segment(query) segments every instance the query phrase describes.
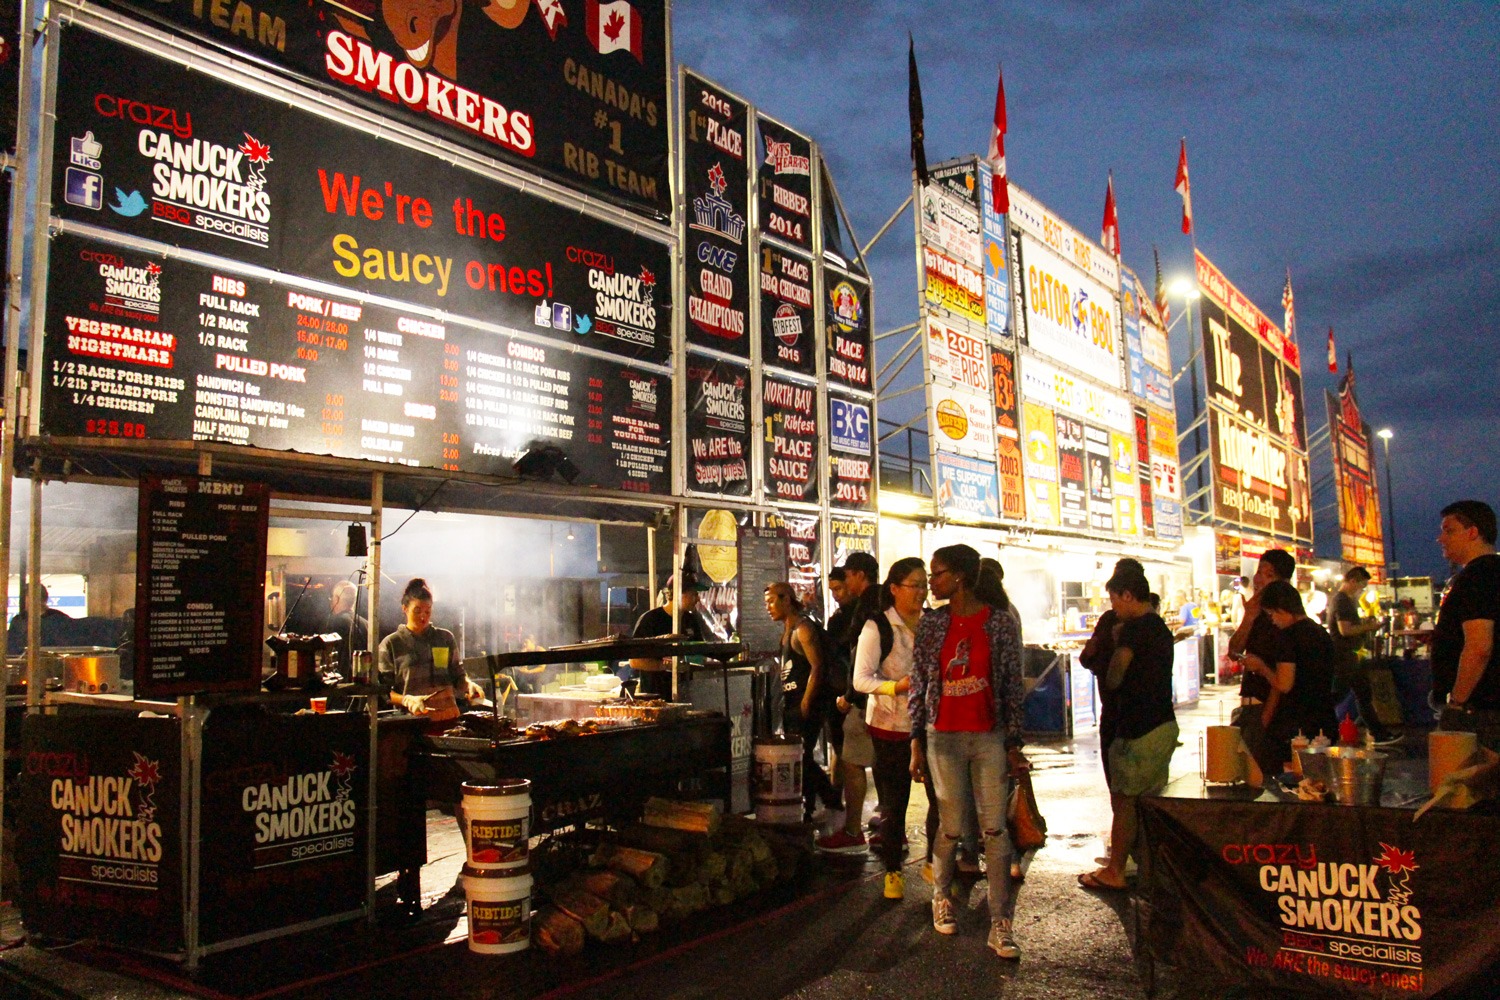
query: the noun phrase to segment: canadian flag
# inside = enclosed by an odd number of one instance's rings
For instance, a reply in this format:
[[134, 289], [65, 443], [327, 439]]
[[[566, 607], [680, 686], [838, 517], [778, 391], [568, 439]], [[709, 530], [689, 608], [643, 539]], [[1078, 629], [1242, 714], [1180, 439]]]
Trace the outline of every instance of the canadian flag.
[[1101, 232], [1101, 242], [1104, 248], [1119, 258], [1121, 254], [1118, 217], [1113, 189], [1111, 172], [1108, 181]]
[[1009, 207], [1008, 181], [1004, 148], [1004, 136], [1007, 130], [1007, 123], [1002, 69], [999, 76], [994, 118], [991, 137], [987, 156], [992, 168], [992, 207], [995, 214], [1008, 214]]
[[1192, 211], [1188, 164], [1184, 138], [1181, 142], [1179, 161], [1174, 187], [1175, 191], [1181, 195], [1183, 201], [1182, 232], [1186, 234], [1192, 234]]
[[607, 54], [617, 51], [627, 51], [640, 62], [644, 62], [642, 47], [642, 20], [635, 8], [626, 0], [602, 3], [597, 0], [588, 0], [586, 12], [586, 31], [590, 42], [600, 54]]
[[1328, 369], [1330, 373], [1337, 373], [1338, 368], [1337, 363], [1337, 355], [1333, 328], [1330, 326], [1328, 333], [1327, 346], [1327, 352]]

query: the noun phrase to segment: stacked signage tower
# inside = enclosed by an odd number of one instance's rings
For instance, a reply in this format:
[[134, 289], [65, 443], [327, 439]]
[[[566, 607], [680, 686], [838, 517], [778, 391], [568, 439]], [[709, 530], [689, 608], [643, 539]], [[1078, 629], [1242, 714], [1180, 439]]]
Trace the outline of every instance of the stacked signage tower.
[[[1192, 420], [1206, 423], [1207, 446], [1183, 458], [1195, 468], [1195, 482], [1206, 464], [1208, 481], [1194, 489], [1187, 504], [1190, 521], [1215, 528], [1219, 572], [1237, 577], [1268, 548], [1283, 547], [1308, 557], [1312, 543], [1311, 490], [1299, 352], [1296, 343], [1271, 321], [1200, 252], [1195, 251], [1199, 328], [1204, 366], [1204, 407]], [[1183, 443], [1202, 440], [1195, 434]]]
[[936, 510], [945, 520], [1105, 539], [1129, 545], [1173, 546], [1182, 536], [1170, 362], [1163, 323], [1137, 279], [1108, 253], [1012, 184], [1008, 217], [992, 211], [990, 165], [970, 157], [932, 168], [929, 185], [916, 187], [918, 263], [932, 467]]
[[[852, 550], [875, 551], [875, 459], [870, 282], [817, 144], [696, 73], [682, 72], [682, 238], [684, 266], [686, 404], [685, 495], [759, 506], [789, 539], [789, 577], [804, 597], [820, 600], [823, 564], [841, 562]], [[694, 531], [700, 547], [717, 539]]]

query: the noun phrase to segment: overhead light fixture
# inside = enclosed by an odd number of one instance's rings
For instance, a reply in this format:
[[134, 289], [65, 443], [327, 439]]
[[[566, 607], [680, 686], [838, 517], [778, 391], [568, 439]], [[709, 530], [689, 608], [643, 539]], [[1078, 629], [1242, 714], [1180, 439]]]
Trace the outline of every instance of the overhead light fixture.
[[1199, 298], [1201, 293], [1194, 283], [1186, 278], [1178, 278], [1172, 282], [1169, 291], [1180, 298], [1191, 300]]
[[565, 536], [565, 539], [570, 542], [575, 540], [575, 536], [573, 531], [570, 526]]
[[1378, 437], [1387, 442], [1394, 436], [1391, 428], [1382, 428], [1376, 432]]

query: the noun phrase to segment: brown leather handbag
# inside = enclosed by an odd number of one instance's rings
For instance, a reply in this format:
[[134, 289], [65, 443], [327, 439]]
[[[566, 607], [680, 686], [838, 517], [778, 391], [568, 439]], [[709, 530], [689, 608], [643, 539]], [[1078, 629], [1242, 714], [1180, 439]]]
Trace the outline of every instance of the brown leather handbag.
[[1047, 824], [1038, 807], [1029, 772], [1023, 772], [1012, 777], [1007, 818], [1008, 829], [1014, 850], [1018, 853], [1038, 849], [1045, 845]]

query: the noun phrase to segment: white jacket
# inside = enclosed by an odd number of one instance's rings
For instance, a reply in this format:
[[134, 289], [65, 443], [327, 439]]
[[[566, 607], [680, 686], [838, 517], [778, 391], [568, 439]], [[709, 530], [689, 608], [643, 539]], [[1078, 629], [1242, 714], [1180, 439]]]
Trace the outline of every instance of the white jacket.
[[890, 652], [882, 662], [880, 658], [880, 633], [875, 621], [866, 621], [859, 636], [856, 649], [853, 684], [856, 691], [870, 694], [865, 715], [868, 726], [888, 731], [911, 732], [907, 693], [891, 695], [876, 693], [882, 683], [897, 681], [909, 675], [912, 669], [915, 635], [893, 606], [884, 613], [891, 624], [894, 641]]

